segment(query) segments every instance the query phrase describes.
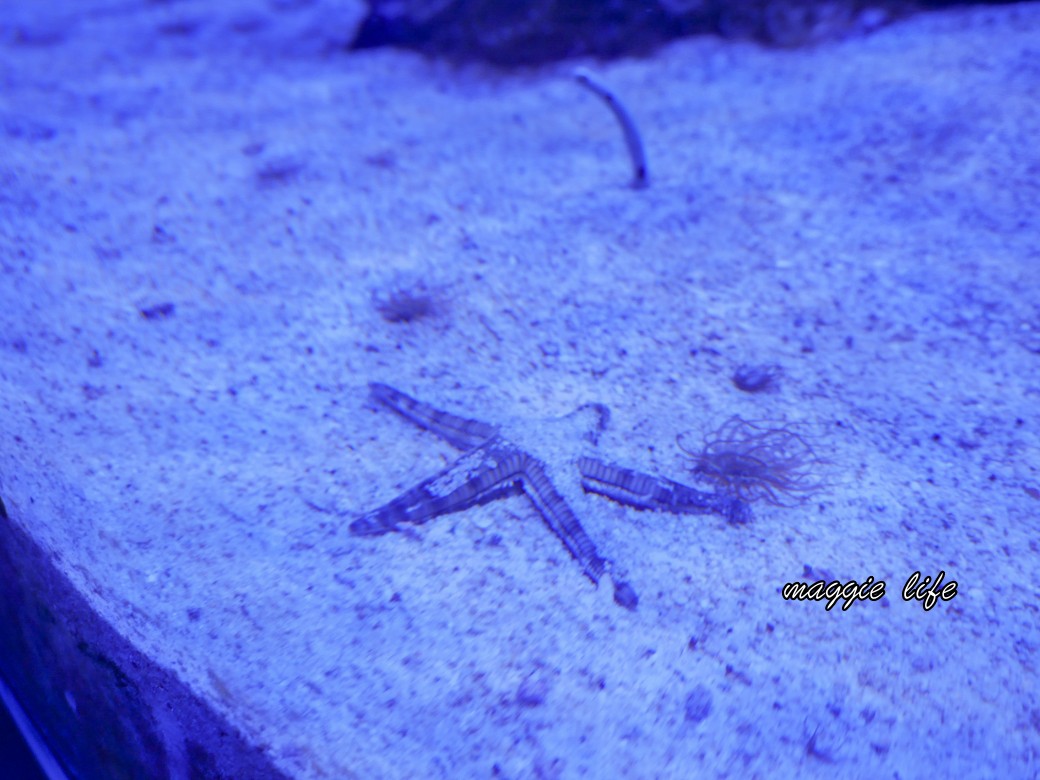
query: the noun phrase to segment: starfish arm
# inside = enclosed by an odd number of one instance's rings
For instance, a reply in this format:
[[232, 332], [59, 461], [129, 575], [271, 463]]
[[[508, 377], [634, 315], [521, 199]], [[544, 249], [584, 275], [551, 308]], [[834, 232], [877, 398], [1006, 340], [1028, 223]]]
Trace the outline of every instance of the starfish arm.
[[479, 421], [463, 418], [438, 409], [385, 384], [373, 382], [369, 384], [371, 397], [413, 424], [434, 434], [461, 450], [469, 450], [483, 443], [497, 434], [498, 428]]
[[[565, 500], [554, 487], [546, 472], [544, 464], [525, 453], [522, 470], [524, 490], [531, 499], [546, 523], [582, 567], [584, 573], [596, 586], [607, 571], [608, 564], [598, 553], [594, 544]], [[634, 610], [638, 603], [638, 596], [629, 583], [617, 581], [611, 577], [614, 587], [614, 602], [629, 610]]]
[[508, 495], [520, 494], [521, 488], [522, 456], [504, 447], [500, 440], [495, 439], [464, 455], [447, 468], [405, 492], [390, 502], [355, 519], [350, 526], [351, 533], [360, 536], [374, 536], [396, 531], [400, 523], [420, 525], [440, 515], [456, 512]]
[[582, 567], [585, 574], [592, 582], [597, 583], [605, 571], [605, 562], [598, 554], [594, 544], [585, 531], [577, 517], [552, 484], [545, 470], [544, 464], [531, 456], [523, 455], [523, 465], [522, 469], [524, 489], [533, 502], [546, 523]]
[[587, 410], [591, 410], [595, 413], [597, 418], [595, 427], [584, 434], [584, 438], [595, 446], [598, 442], [599, 434], [608, 428], [610, 417], [610, 411], [609, 407], [601, 403], [592, 402], [581, 405], [571, 414], [579, 414]]
[[590, 457], [581, 457], [577, 463], [582, 476], [582, 484], [585, 491], [597, 493], [618, 502], [638, 509], [664, 511], [676, 514], [699, 514], [714, 513], [724, 516], [731, 524], [744, 524], [750, 519], [750, 509], [742, 500], [728, 496], [700, 491], [674, 481], [611, 465]]

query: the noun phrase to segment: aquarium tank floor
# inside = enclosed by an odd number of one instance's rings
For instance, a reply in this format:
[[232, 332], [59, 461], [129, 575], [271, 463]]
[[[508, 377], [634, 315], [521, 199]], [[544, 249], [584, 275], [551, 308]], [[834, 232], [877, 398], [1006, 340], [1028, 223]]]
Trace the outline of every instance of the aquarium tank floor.
[[[1035, 777], [1040, 766], [1039, 630], [1040, 274], [1040, 4], [959, 6], [796, 48], [702, 35], [615, 60], [573, 59], [513, 70], [384, 47], [350, 51], [361, 3], [84, 0], [0, 6], [0, 612], [0, 672], [63, 764], [81, 778], [753, 778]], [[690, 495], [677, 485], [747, 501], [748, 514], [669, 512]], [[504, 437], [460, 465], [451, 430]], [[633, 174], [642, 147], [647, 176]]]

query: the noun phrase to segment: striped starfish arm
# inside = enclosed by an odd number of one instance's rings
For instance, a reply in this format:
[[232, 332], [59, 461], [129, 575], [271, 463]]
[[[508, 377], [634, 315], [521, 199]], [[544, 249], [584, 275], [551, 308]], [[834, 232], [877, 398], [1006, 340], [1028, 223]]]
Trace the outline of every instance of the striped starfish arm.
[[[544, 464], [529, 455], [519, 454], [523, 461], [524, 490], [538, 509], [548, 527], [552, 530], [583, 569], [584, 574], [596, 585], [606, 572], [607, 563], [598, 553], [594, 544], [567, 503], [554, 487], [546, 472]], [[614, 585], [614, 602], [627, 609], [634, 610], [638, 603], [638, 597], [633, 588], [626, 582], [611, 579]]]
[[468, 450], [478, 446], [497, 434], [498, 428], [476, 420], [467, 419], [438, 409], [385, 384], [373, 382], [369, 384], [370, 395], [373, 399], [419, 427], [429, 431], [461, 450]]
[[504, 447], [500, 439], [493, 439], [482, 446], [467, 453], [446, 469], [410, 489], [390, 502], [354, 520], [349, 527], [352, 534], [359, 536], [375, 536], [399, 530], [398, 525], [402, 523], [421, 525], [438, 516], [463, 510], [508, 495], [519, 494], [522, 490], [522, 457]]
[[544, 464], [529, 455], [520, 453], [521, 469], [525, 491], [535, 505], [546, 524], [559, 539], [582, 567], [585, 574], [596, 585], [605, 572], [605, 562], [598, 554], [594, 544], [585, 531], [577, 517], [552, 484], [546, 473]]
[[732, 524], [744, 524], [751, 519], [750, 507], [738, 498], [716, 493], [704, 492], [665, 478], [655, 477], [636, 471], [608, 464], [590, 457], [581, 457], [577, 464], [582, 477], [582, 485], [586, 492], [593, 492], [607, 497], [619, 503], [643, 510], [665, 511], [676, 514], [704, 514], [713, 513], [723, 516]]

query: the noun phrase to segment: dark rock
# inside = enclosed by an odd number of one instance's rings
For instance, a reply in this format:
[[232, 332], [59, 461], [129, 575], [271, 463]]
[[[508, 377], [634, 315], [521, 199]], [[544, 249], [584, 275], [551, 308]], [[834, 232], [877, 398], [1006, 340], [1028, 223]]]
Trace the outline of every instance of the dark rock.
[[352, 43], [354, 50], [388, 45], [405, 47], [461, 61], [479, 60], [506, 67], [542, 64], [570, 57], [589, 56], [605, 58], [644, 53], [672, 39], [697, 34], [712, 34], [735, 38], [748, 38], [772, 45], [794, 47], [868, 32], [893, 20], [921, 9], [953, 4], [939, 0], [779, 0], [603, 0], [594, 4], [579, 0], [524, 0], [507, 4], [492, 0], [368, 0], [369, 12]]
[[782, 375], [782, 369], [776, 364], [750, 365], [745, 365], [738, 366], [731, 379], [734, 385], [743, 392], [752, 393], [770, 393], [779, 390], [780, 379]]
[[638, 604], [638, 596], [630, 584], [626, 582], [620, 582], [615, 584], [614, 597], [614, 602], [628, 610], [635, 610]]
[[588, 3], [581, 0], [529, 0], [525, 2], [503, 3], [496, 0], [369, 0], [370, 12], [354, 41], [354, 49], [390, 45], [411, 48], [460, 60], [481, 60], [502, 66], [533, 65], [566, 58], [587, 55], [610, 57], [645, 51], [675, 36], [672, 17], [656, 3], [616, 0]]

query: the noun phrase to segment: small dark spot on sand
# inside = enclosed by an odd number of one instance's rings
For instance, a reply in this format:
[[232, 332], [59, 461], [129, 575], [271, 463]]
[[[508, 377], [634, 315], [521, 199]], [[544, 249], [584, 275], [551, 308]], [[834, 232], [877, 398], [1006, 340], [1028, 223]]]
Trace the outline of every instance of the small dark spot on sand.
[[260, 188], [266, 188], [288, 184], [295, 180], [305, 166], [304, 162], [290, 158], [280, 158], [270, 160], [263, 164], [256, 172], [256, 178]]
[[25, 117], [8, 117], [3, 120], [3, 130], [7, 137], [31, 142], [51, 140], [56, 134], [56, 130], [50, 126]]
[[687, 696], [685, 704], [684, 718], [686, 722], [694, 723], [698, 723], [706, 719], [712, 710], [713, 698], [711, 693], [704, 685], [697, 685]]
[[117, 260], [122, 257], [122, 253], [118, 248], [96, 245], [93, 248], [94, 255], [99, 260], [105, 261], [110, 260]]
[[392, 170], [397, 168], [397, 158], [393, 151], [386, 150], [373, 154], [369, 155], [364, 158], [364, 162], [370, 166], [386, 170]]
[[817, 744], [817, 734], [815, 731], [809, 738], [806, 745], [805, 752], [808, 757], [816, 759], [826, 764], [832, 764], [837, 763], [829, 751], [821, 749]]
[[520, 685], [517, 692], [517, 702], [521, 705], [527, 707], [537, 707], [544, 703], [550, 688], [550, 682], [549, 677], [540, 670], [529, 675]]
[[142, 317], [147, 320], [159, 320], [171, 317], [175, 311], [175, 305], [170, 302], [164, 302], [150, 307], [142, 308], [139, 310]]
[[202, 21], [195, 19], [179, 19], [173, 21], [161, 24], [157, 27], [157, 31], [162, 35], [172, 37], [189, 37], [195, 34], [202, 26]]
[[176, 239], [173, 235], [169, 233], [160, 225], [154, 225], [151, 239], [153, 243], [163, 245], [175, 243]]
[[12, 43], [19, 46], [32, 47], [50, 47], [64, 42], [66, 38], [66, 31], [55, 25], [53, 26], [41, 26], [36, 28], [22, 27], [17, 28], [12, 37]]
[[261, 15], [245, 12], [238, 15], [231, 20], [229, 24], [230, 29], [237, 33], [244, 34], [248, 34], [255, 33], [267, 27], [269, 22]]

